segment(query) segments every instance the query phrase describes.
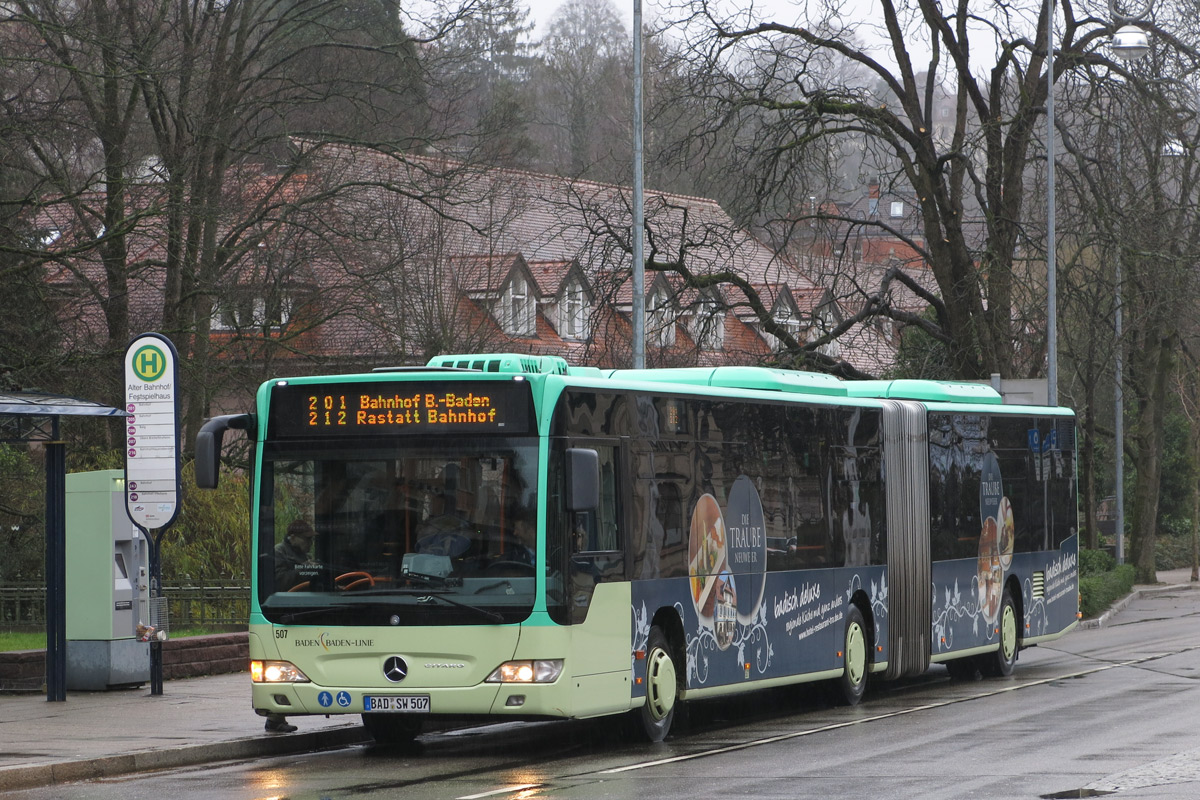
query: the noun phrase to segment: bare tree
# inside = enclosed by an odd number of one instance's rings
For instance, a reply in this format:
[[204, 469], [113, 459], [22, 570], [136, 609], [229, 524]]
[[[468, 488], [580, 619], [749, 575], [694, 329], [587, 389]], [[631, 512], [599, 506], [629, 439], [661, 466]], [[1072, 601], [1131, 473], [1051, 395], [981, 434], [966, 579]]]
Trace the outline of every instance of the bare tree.
[[[346, 142], [390, 151], [432, 144], [424, 132], [423, 74], [416, 56], [418, 42], [437, 40], [462, 20], [472, 6], [449, 10], [415, 37], [401, 23], [401, 9], [393, 4], [332, 3], [327, 0], [255, 0], [218, 4], [91, 0], [83, 5], [55, 0], [15, 0], [15, 14], [5, 20], [4, 72], [22, 78], [28, 91], [3, 105], [37, 180], [36, 201], [25, 213], [62, 237], [43, 236], [37, 246], [0, 246], [28, 264], [51, 264], [42, 279], [72, 300], [71, 343], [100, 367], [99, 398], [113, 403], [121, 395], [115, 361], [134, 329], [157, 328], [171, 336], [182, 354], [185, 422], [192, 431], [222, 387], [211, 385], [229, 346], [262, 365], [272, 347], [285, 355], [304, 350], [308, 332], [338, 309], [305, 302], [307, 260], [339, 261], [348, 248], [335, 245], [338, 215], [321, 212], [352, 186], [311, 177], [309, 156], [329, 142]], [[359, 279], [367, 268], [360, 265], [342, 271]], [[99, 328], [87, 308], [99, 310]]]
[[[755, 19], [747, 12], [724, 13], [706, 0], [688, 2], [680, 30], [690, 44], [689, 58], [704, 68], [695, 70], [691, 91], [720, 113], [696, 134], [736, 130], [745, 167], [743, 190], [781, 224], [828, 218], [824, 208], [815, 213], [777, 191], [795, 192], [795, 179], [826, 141], [858, 140], [870, 160], [868, 168], [919, 206], [919, 237], [901, 230], [888, 230], [918, 253], [935, 276], [939, 296], [931, 298], [935, 317], [929, 329], [946, 347], [953, 374], [961, 378], [1015, 377], [1036, 368], [1039, 358], [1022, 360], [1016, 344], [1037, 337], [1036, 329], [1022, 329], [1022, 287], [1030, 283], [1025, 258], [1039, 246], [1028, 227], [1027, 184], [1031, 163], [1037, 158], [1047, 86], [1047, 20], [1044, 6], [1033, 20], [997, 3], [990, 15], [961, 3], [946, 6], [921, 0], [906, 5], [880, 0], [864, 21], [843, 21], [833, 3], [818, 9], [806, 24]], [[1106, 21], [1077, 15], [1073, 7], [1057, 36], [1056, 75], [1082, 61], [1099, 59], [1095, 48], [1108, 37]], [[813, 66], [838, 58], [856, 66], [850, 81]], [[904, 322], [920, 324], [919, 318], [878, 308]], [[941, 84], [951, 87], [951, 98], [939, 97]], [[887, 230], [886, 220], [866, 223]], [[862, 84], [863, 71], [876, 85]], [[927, 53], [920, 64], [914, 54]]]
[[[1090, 437], [1097, 434], [1095, 386], [1108, 372], [1094, 365], [1094, 357], [1108, 362], [1112, 348], [1113, 302], [1096, 294], [1120, 295], [1124, 322], [1123, 340], [1114, 344], [1122, 349], [1127, 367], [1122, 383], [1130, 418], [1123, 453], [1134, 469], [1129, 552], [1140, 582], [1154, 582], [1155, 543], [1160, 514], [1167, 419], [1173, 404], [1186, 323], [1200, 293], [1195, 265], [1200, 257], [1200, 178], [1195, 159], [1200, 137], [1194, 93], [1186, 81], [1160, 77], [1188, 66], [1174, 51], [1159, 47], [1143, 74], [1131, 74], [1120, 84], [1081, 81], [1074, 89], [1087, 95], [1088, 102], [1071, 104], [1080, 110], [1062, 132], [1074, 158], [1067, 169], [1069, 198], [1077, 204], [1067, 254], [1067, 347]], [[1115, 267], [1121, 268], [1121, 284], [1114, 283]]]
[[530, 131], [535, 111], [536, 99], [531, 80], [539, 65], [528, 38], [533, 29], [528, 10], [519, 6], [515, 0], [483, 0], [475, 11], [424, 56], [431, 76], [432, 126], [446, 132], [446, 147], [441, 149], [457, 158], [472, 161], [479, 160], [495, 165], [521, 168], [531, 166], [537, 158], [537, 148]]
[[543, 125], [551, 134], [544, 146], [554, 171], [571, 176], [611, 181], [628, 176], [631, 147], [631, 119], [629, 71], [629, 37], [611, 0], [568, 0], [553, 14], [547, 35], [539, 45], [544, 65], [538, 80], [542, 93], [541, 108], [546, 115]]

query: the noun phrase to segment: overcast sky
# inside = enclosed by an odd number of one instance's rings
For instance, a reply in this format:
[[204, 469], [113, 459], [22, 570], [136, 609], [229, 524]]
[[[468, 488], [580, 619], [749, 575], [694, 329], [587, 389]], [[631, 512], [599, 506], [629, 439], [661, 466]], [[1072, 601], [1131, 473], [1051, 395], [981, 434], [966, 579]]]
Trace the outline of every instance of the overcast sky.
[[[545, 33], [551, 17], [564, 0], [523, 0], [531, 12], [531, 19], [536, 25], [534, 33], [535, 38], [539, 38]], [[633, 0], [628, 0], [624, 2], [614, 2], [615, 7], [619, 10], [627, 30], [632, 31]], [[649, 10], [649, 0], [643, 0], [643, 15], [647, 15]]]

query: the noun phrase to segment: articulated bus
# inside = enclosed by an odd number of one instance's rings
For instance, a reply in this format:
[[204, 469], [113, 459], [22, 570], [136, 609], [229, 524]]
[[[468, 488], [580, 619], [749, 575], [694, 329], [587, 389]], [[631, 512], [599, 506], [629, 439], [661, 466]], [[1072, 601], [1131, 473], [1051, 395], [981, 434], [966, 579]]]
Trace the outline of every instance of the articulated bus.
[[1066, 634], [1078, 619], [1075, 419], [1069, 409], [1008, 405], [987, 385], [909, 380], [846, 381], [820, 374], [755, 367], [608, 370], [570, 366], [558, 357], [493, 354], [436, 357], [425, 367], [267, 381], [258, 391], [254, 413], [211, 418], [197, 439], [197, 482], [215, 488], [224, 433], [244, 429], [253, 444], [253, 570], [250, 639], [253, 708], [260, 714], [357, 714], [378, 742], [408, 742], [430, 718], [547, 719], [625, 714], [651, 741], [665, 738], [681, 703], [794, 683], [825, 681], [846, 704], [860, 701], [869, 678], [894, 679], [944, 664], [952, 676], [1009, 675], [1021, 649]]

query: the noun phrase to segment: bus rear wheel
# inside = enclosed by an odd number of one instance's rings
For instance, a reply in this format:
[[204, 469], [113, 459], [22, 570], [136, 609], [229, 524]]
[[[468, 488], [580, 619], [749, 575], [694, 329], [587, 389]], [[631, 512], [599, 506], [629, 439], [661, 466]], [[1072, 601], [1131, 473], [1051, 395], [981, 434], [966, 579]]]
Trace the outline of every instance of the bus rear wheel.
[[868, 670], [868, 652], [869, 648], [863, 615], [857, 606], [851, 605], [847, 612], [844, 646], [844, 666], [842, 675], [839, 680], [840, 699], [845, 705], [854, 706], [860, 702], [866, 690]]
[[643, 734], [652, 742], [660, 742], [665, 739], [671, 727], [678, 697], [678, 681], [676, 668], [669, 641], [659, 626], [653, 626], [649, 634], [646, 652], [646, 699], [638, 714]]
[[1019, 645], [1019, 629], [1020, 623], [1015, 604], [1009, 590], [1005, 589], [1003, 593], [998, 623], [1000, 643], [997, 652], [983, 656], [981, 671], [986, 675], [994, 677], [1004, 677], [1012, 674], [1018, 657]]
[[421, 731], [421, 720], [405, 714], [377, 713], [363, 713], [362, 718], [363, 726], [377, 743], [383, 745], [409, 745]]

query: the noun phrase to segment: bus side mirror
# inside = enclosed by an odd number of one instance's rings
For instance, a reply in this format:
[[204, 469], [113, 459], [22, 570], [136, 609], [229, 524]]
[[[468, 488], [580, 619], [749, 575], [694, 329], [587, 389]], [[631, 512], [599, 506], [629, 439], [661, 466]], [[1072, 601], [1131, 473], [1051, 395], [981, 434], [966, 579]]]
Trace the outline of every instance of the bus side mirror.
[[235, 429], [250, 431], [253, 427], [253, 417], [248, 414], [216, 416], [204, 423], [196, 438], [195, 455], [195, 477], [197, 488], [208, 489], [216, 489], [218, 485], [221, 453], [223, 437], [226, 430]]
[[595, 449], [567, 448], [566, 454], [567, 510], [573, 512], [589, 511], [597, 508], [599, 504], [599, 457]]

